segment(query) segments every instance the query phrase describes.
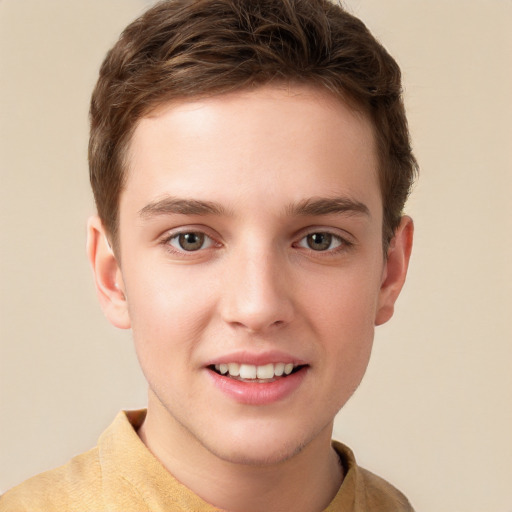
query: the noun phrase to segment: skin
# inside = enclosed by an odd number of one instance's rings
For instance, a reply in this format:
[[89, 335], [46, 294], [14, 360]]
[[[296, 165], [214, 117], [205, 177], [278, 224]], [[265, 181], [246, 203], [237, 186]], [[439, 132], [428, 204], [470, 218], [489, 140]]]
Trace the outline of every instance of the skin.
[[[96, 216], [89, 221], [89, 254], [103, 311], [116, 327], [131, 328], [140, 363], [149, 385], [148, 415], [138, 435], [174, 476], [208, 502], [231, 511], [273, 510], [322, 511], [335, 495], [344, 475], [330, 444], [334, 417], [359, 385], [369, 361], [375, 326], [388, 320], [405, 279], [412, 242], [412, 220], [404, 217], [384, 259], [382, 248], [382, 203], [377, 176], [378, 166], [372, 126], [368, 120], [328, 93], [306, 86], [265, 86], [255, 90], [163, 105], [138, 123], [129, 149], [126, 187], [121, 195], [118, 258], [106, 245], [104, 228]], [[254, 358], [277, 351], [305, 364], [300, 384], [283, 398], [263, 405], [240, 403], [214, 386], [208, 365], [217, 358], [242, 353]], [[205, 234], [205, 243], [196, 250], [183, 250], [178, 233]], [[323, 239], [330, 243], [322, 245], [310, 242]], [[208, 202], [200, 209], [192, 201]], [[306, 208], [316, 201], [317, 208]]]

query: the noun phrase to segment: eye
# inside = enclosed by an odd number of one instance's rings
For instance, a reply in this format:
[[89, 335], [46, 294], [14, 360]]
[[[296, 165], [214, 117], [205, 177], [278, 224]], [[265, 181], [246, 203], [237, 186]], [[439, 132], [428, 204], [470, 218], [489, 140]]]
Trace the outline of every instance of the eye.
[[180, 251], [192, 252], [211, 247], [213, 244], [213, 240], [205, 234], [201, 232], [183, 232], [174, 235], [168, 239], [168, 244]]
[[314, 251], [326, 251], [335, 249], [341, 246], [344, 242], [340, 237], [328, 232], [315, 232], [309, 234], [301, 239], [298, 244], [298, 246], [310, 249]]

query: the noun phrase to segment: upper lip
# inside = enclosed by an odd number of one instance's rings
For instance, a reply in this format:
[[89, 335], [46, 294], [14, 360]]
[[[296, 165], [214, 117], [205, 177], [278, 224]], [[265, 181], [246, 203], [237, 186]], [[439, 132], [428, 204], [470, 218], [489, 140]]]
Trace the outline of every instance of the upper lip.
[[213, 358], [204, 365], [209, 366], [221, 364], [237, 363], [260, 366], [272, 363], [292, 363], [296, 366], [308, 364], [304, 360], [287, 353], [279, 351], [268, 351], [260, 353], [245, 351], [236, 351]]

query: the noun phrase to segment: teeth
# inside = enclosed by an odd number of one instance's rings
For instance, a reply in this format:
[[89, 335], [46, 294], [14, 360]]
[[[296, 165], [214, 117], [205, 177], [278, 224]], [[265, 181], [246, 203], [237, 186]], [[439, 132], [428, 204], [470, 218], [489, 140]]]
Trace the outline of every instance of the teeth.
[[274, 365], [270, 363], [266, 365], [257, 367], [257, 378], [260, 379], [270, 379], [274, 377]]
[[240, 365], [237, 363], [229, 363], [228, 366], [230, 376], [239, 376], [240, 374]]
[[275, 365], [274, 372], [276, 376], [282, 376], [284, 372], [285, 364], [283, 363], [278, 363]]
[[288, 375], [293, 371], [293, 364], [291, 363], [284, 365], [284, 372], [287, 376]]
[[253, 365], [242, 364], [240, 367], [239, 376], [243, 379], [255, 379], [257, 375], [257, 367]]
[[290, 375], [294, 368], [294, 363], [271, 363], [259, 366], [246, 364], [232, 363], [224, 364], [216, 364], [215, 369], [223, 375], [229, 374], [232, 377], [239, 377], [245, 380], [268, 380], [285, 375]]

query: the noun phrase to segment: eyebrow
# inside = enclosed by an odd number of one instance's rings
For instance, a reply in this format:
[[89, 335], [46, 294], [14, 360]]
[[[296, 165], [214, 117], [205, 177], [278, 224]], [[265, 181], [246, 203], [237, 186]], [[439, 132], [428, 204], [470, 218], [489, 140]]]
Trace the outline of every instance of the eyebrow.
[[139, 215], [143, 218], [150, 218], [155, 216], [176, 214], [191, 215], [222, 215], [226, 214], [225, 208], [214, 202], [189, 199], [183, 199], [172, 197], [167, 197], [150, 203], [144, 207], [139, 211]]
[[[333, 214], [365, 215], [370, 217], [370, 212], [368, 207], [364, 203], [345, 197], [321, 198], [311, 198], [296, 202], [288, 206], [286, 210], [287, 214], [291, 216], [317, 216]], [[140, 216], [147, 219], [158, 216], [177, 214], [188, 215], [226, 215], [228, 212], [223, 206], [215, 202], [171, 197], [167, 197], [150, 203], [139, 211]]]
[[370, 217], [370, 210], [365, 204], [347, 197], [341, 197], [325, 198], [321, 197], [307, 199], [300, 201], [289, 206], [287, 210], [288, 214], [298, 216], [314, 216], [335, 214], [364, 215]]

